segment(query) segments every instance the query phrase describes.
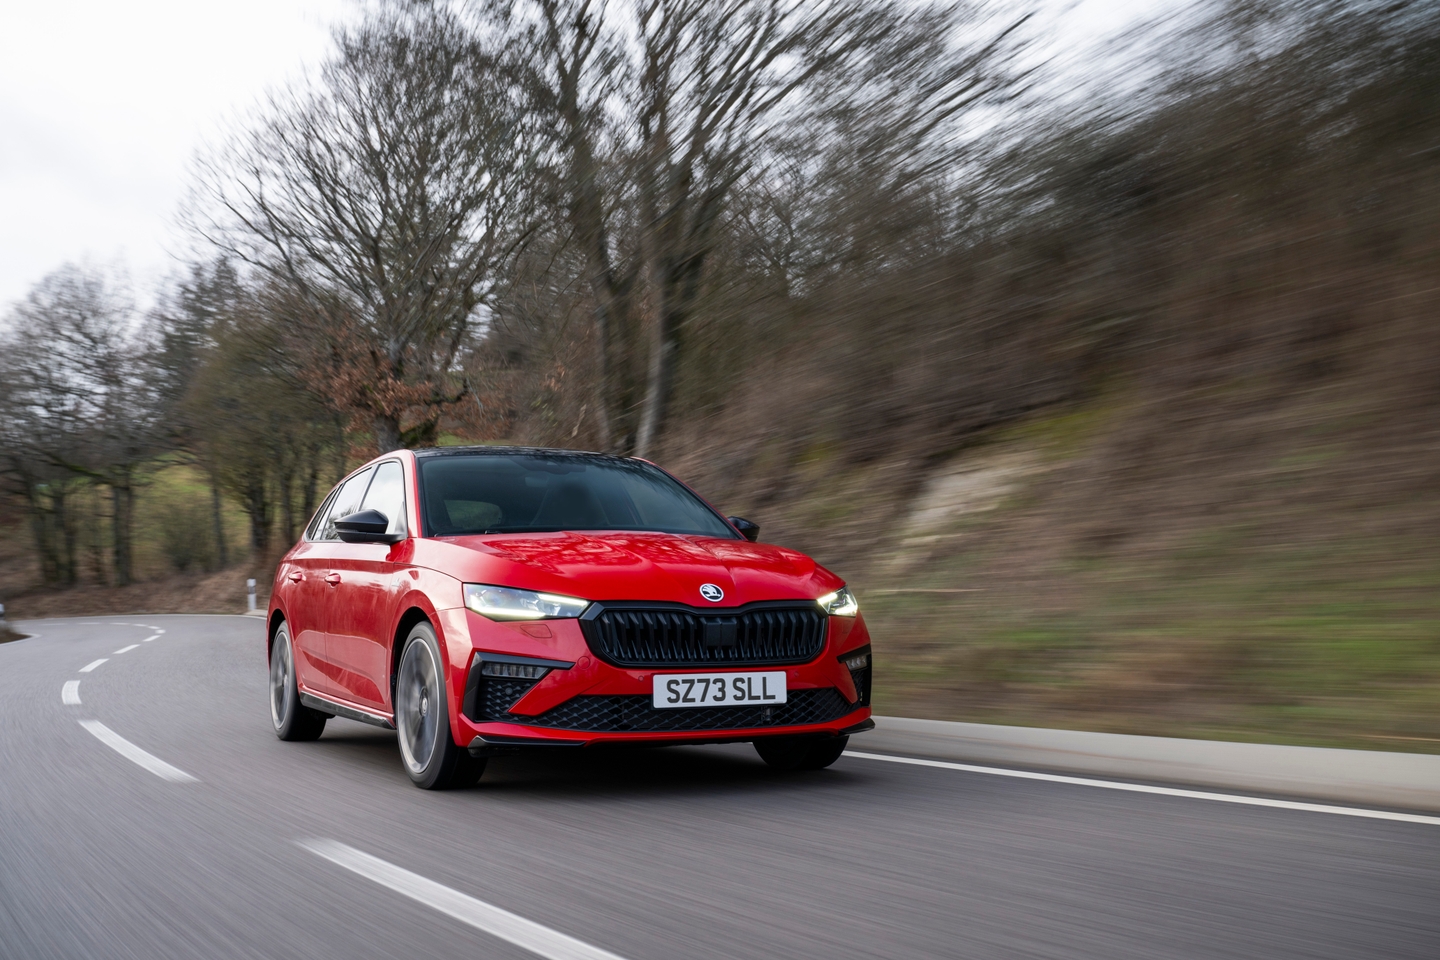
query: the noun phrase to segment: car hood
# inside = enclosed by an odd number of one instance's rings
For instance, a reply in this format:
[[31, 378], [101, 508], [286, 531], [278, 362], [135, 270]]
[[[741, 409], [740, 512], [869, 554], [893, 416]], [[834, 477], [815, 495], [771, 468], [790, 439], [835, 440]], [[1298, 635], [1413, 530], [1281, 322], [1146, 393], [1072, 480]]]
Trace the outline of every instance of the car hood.
[[[456, 537], [422, 541], [442, 572], [466, 582], [491, 583], [603, 601], [623, 600], [676, 602], [699, 607], [730, 607], [758, 601], [814, 599], [843, 586], [843, 581], [802, 553], [777, 546], [735, 540], [646, 532], [564, 532]], [[723, 591], [724, 597], [713, 603], [701, 597], [701, 584], [713, 584]]]

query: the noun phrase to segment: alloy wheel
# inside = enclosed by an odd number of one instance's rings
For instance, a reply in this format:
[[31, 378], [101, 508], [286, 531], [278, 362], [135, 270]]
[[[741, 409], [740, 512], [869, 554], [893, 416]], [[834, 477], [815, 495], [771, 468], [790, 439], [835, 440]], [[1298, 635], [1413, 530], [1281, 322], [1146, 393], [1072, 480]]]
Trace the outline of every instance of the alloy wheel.
[[285, 631], [280, 631], [276, 637], [270, 665], [270, 702], [273, 722], [277, 731], [283, 727], [293, 707], [293, 699], [291, 678], [293, 674], [293, 663], [288, 635]]
[[409, 770], [417, 775], [426, 769], [436, 748], [440, 726], [437, 719], [443, 715], [438, 669], [428, 644], [418, 639], [409, 644], [403, 655], [396, 686], [396, 725], [403, 758]]

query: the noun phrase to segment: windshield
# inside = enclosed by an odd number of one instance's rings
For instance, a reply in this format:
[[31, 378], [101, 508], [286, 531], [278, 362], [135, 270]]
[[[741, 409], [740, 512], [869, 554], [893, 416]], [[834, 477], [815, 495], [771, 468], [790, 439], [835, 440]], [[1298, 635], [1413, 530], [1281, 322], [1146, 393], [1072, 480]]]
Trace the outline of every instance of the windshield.
[[430, 536], [575, 530], [640, 530], [735, 539], [737, 535], [714, 511], [664, 472], [642, 462], [541, 454], [458, 455], [422, 458], [418, 465], [425, 529]]

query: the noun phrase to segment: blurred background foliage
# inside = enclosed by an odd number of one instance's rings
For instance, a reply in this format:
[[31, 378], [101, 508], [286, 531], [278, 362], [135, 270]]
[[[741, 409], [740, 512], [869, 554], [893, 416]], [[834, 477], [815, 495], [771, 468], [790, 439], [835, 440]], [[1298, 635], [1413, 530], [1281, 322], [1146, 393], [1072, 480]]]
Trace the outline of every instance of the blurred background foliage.
[[1045, 59], [1056, 47], [1017, 6], [870, 2], [499, 0], [468, 5], [382, 3], [337, 34], [333, 58], [203, 155], [184, 220], [198, 241], [196, 261], [142, 315], [115, 276], [67, 266], [10, 312], [0, 362], [0, 448], [10, 530], [0, 549], [0, 586], [15, 610], [234, 608], [244, 573], [261, 578], [345, 469], [381, 450], [439, 442], [518, 442], [643, 455], [667, 465], [723, 509], [761, 522], [764, 539], [807, 550], [855, 585], [876, 640], [882, 713], [1431, 751], [1440, 741], [1440, 348], [1440, 6], [1346, 0], [1199, 3], [1139, 29], [1078, 72]]

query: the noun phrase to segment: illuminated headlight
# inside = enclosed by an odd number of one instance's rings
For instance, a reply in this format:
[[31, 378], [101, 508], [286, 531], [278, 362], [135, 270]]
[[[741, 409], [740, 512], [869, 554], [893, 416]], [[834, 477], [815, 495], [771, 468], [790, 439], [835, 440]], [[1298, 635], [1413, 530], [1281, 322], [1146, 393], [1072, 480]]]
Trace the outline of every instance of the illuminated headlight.
[[867, 650], [855, 655], [842, 658], [841, 662], [847, 669], [853, 672], [867, 668], [870, 663], [870, 652]]
[[539, 679], [547, 673], [550, 667], [536, 664], [505, 663], [485, 661], [481, 665], [480, 672], [483, 676], [525, 679]]
[[577, 618], [589, 607], [589, 601], [563, 596], [482, 584], [466, 584], [464, 588], [465, 606], [478, 614], [496, 620], [524, 620], [554, 618]]
[[818, 605], [827, 613], [834, 616], [854, 617], [858, 612], [858, 603], [847, 587], [821, 597], [817, 601]]

